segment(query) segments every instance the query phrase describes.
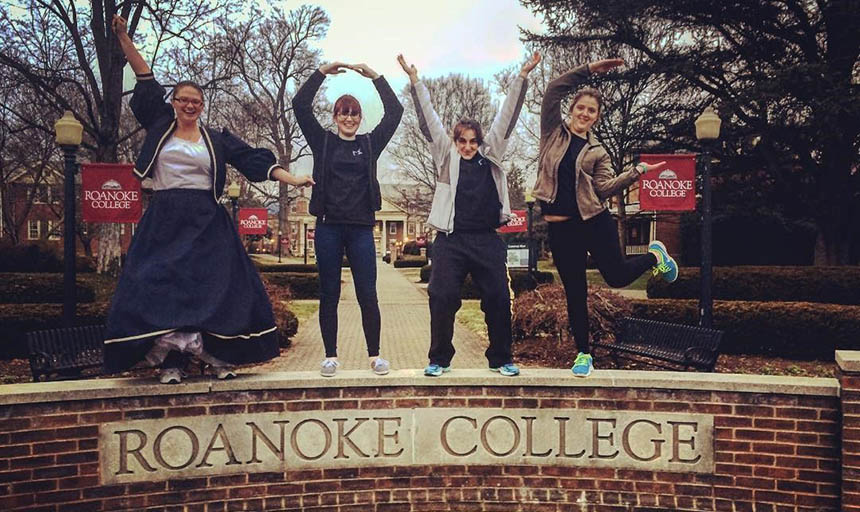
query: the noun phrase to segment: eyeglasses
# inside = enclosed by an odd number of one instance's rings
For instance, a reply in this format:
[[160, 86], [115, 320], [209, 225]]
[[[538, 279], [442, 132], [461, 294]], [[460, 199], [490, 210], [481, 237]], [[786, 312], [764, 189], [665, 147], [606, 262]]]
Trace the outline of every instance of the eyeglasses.
[[341, 119], [351, 118], [356, 119], [360, 119], [361, 117], [361, 113], [346, 113], [340, 112], [342, 113], [337, 113], [337, 117]]
[[176, 97], [172, 99], [181, 105], [190, 104], [196, 107], [203, 105], [203, 100], [195, 98], [180, 97]]

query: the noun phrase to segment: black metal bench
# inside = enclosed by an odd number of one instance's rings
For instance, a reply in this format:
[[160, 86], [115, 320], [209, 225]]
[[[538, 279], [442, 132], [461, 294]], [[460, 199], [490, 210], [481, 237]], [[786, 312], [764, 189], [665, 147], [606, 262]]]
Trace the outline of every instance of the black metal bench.
[[80, 378], [83, 370], [94, 368], [101, 368], [103, 364], [103, 355], [104, 325], [92, 325], [28, 332], [27, 338], [30, 365], [34, 383], [43, 380], [58, 380]]
[[647, 357], [646, 363], [663, 368], [674, 369], [681, 368], [712, 372], [716, 364], [723, 332], [719, 330], [637, 318], [625, 317], [617, 324], [616, 338], [614, 343], [599, 340], [592, 343], [593, 347], [607, 350], [618, 365], [619, 357], [640, 361]]

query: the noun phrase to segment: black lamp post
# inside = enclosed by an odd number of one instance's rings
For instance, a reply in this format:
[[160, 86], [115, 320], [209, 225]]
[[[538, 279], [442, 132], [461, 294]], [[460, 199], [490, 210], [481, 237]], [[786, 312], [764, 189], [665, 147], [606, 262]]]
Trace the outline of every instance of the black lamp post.
[[227, 192], [228, 192], [228, 196], [231, 202], [232, 210], [233, 221], [238, 233], [239, 228], [238, 219], [238, 201], [240, 193], [240, 186], [234, 182], [229, 185]]
[[528, 269], [529, 273], [534, 273], [537, 269], [537, 257], [533, 236], [533, 209], [535, 202], [534, 198], [530, 192], [526, 192], [525, 199], [528, 208], [527, 225], [527, 235], [528, 257]]
[[695, 120], [696, 138], [701, 142], [703, 150], [701, 157], [702, 171], [702, 217], [701, 240], [701, 263], [700, 272], [701, 290], [699, 308], [699, 326], [711, 328], [713, 323], [712, 272], [712, 215], [710, 167], [711, 163], [711, 145], [719, 136], [721, 122], [712, 107], [707, 107], [703, 113]]
[[76, 312], [76, 271], [75, 240], [76, 236], [75, 221], [75, 204], [76, 200], [75, 187], [75, 177], [77, 170], [76, 153], [81, 143], [83, 126], [75, 118], [71, 111], [65, 111], [64, 115], [55, 124], [56, 143], [62, 148], [64, 156], [64, 224], [63, 231], [64, 249], [63, 322], [66, 327], [71, 327], [74, 323]]

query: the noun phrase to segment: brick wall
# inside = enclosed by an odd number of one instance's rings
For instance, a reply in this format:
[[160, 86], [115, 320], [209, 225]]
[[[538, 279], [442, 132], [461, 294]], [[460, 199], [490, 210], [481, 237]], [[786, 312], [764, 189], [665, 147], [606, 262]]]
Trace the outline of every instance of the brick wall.
[[[568, 510], [627, 511], [686, 510], [717, 511], [840, 511], [840, 446], [839, 397], [822, 395], [628, 387], [624, 381], [607, 388], [603, 379], [576, 380], [577, 387], [514, 385], [497, 386], [471, 385], [420, 385], [427, 380], [410, 378], [388, 387], [366, 387], [369, 377], [361, 376], [365, 384], [326, 388], [252, 389], [225, 391], [198, 387], [185, 394], [179, 386], [169, 388], [172, 395], [150, 396], [164, 387], [142, 386], [140, 396], [111, 397], [109, 387], [100, 397], [56, 402], [10, 404], [0, 407], [0, 510], [57, 511], [147, 510], [156, 511], [297, 510], [308, 511], [559, 511]], [[518, 465], [371, 467], [240, 474], [118, 485], [99, 485], [98, 427], [103, 423], [129, 420], [267, 412], [434, 407], [574, 409], [669, 412], [714, 415], [715, 473], [703, 474], [582, 467]], [[860, 510], [856, 460], [845, 458], [851, 504], [842, 510]], [[855, 450], [858, 429], [856, 417], [841, 427], [846, 439], [844, 450]], [[860, 387], [860, 378], [842, 378], [844, 386]], [[860, 393], [843, 391], [843, 399], [856, 400]]]

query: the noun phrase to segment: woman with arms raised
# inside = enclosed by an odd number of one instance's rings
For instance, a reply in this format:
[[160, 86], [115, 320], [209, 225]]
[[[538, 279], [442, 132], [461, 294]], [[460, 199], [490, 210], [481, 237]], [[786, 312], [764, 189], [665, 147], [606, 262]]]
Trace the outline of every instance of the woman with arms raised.
[[425, 376], [439, 376], [448, 371], [455, 351], [452, 341], [455, 316], [461, 305], [461, 287], [467, 275], [471, 275], [481, 294], [481, 304], [488, 330], [489, 346], [485, 353], [490, 370], [506, 376], [517, 376], [520, 371], [512, 360], [511, 303], [511, 290], [506, 264], [506, 245], [496, 232], [497, 228], [507, 223], [511, 215], [506, 174], [501, 162], [521, 110], [527, 87], [527, 76], [540, 60], [540, 55], [536, 52], [524, 65], [509, 86], [507, 95], [485, 137], [481, 126], [476, 120], [463, 119], [455, 124], [452, 131], [447, 130], [432, 105], [429, 90], [419, 78], [416, 66], [407, 64], [402, 55], [397, 58], [412, 84], [411, 90], [422, 133], [429, 142], [436, 173], [436, 185], [428, 224], [438, 231], [432, 248], [433, 266], [428, 290], [431, 319], [431, 342]]
[[[314, 241], [320, 280], [320, 306], [319, 319], [325, 353], [320, 369], [321, 376], [334, 376], [339, 365], [337, 354], [338, 319], [337, 310], [340, 296], [342, 260], [345, 253], [349, 262], [361, 315], [370, 367], [375, 374], [382, 375], [389, 373], [390, 363], [380, 356], [380, 316], [376, 289], [377, 261], [374, 237], [375, 212], [381, 209], [381, 196], [377, 173], [377, 161], [399, 124], [403, 109], [386, 80], [365, 64], [350, 65], [338, 62], [321, 65], [297, 91], [292, 101], [295, 117], [313, 153], [313, 176], [316, 183], [311, 196], [309, 210], [316, 218]], [[384, 114], [378, 125], [369, 133], [357, 134], [362, 118], [362, 108], [357, 99], [349, 94], [336, 99], [332, 114], [337, 133], [324, 129], [314, 115], [313, 100], [327, 75], [343, 73], [352, 70], [371, 80], [382, 100]]]
[[252, 181], [277, 180], [296, 186], [312, 186], [312, 178], [294, 176], [279, 166], [270, 150], [253, 148], [226, 130], [215, 130], [199, 122], [204, 105], [203, 88], [189, 80], [175, 84], [170, 100], [129, 37], [125, 19], [115, 15], [112, 28], [138, 80], [129, 105], [146, 134], [134, 171], [139, 178], [152, 178], [154, 195], [137, 229], [108, 315], [105, 345], [105, 365], [107, 372], [119, 372], [144, 360], [151, 365], [162, 365], [161, 383], [179, 383], [191, 354], [209, 364], [218, 378], [234, 377], [232, 365], [262, 362], [279, 354], [276, 326], [268, 296], [226, 210], [218, 202], [226, 183], [226, 164], [230, 164]]

